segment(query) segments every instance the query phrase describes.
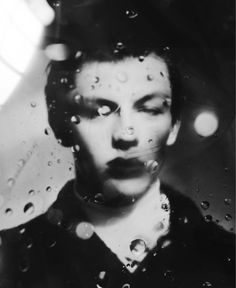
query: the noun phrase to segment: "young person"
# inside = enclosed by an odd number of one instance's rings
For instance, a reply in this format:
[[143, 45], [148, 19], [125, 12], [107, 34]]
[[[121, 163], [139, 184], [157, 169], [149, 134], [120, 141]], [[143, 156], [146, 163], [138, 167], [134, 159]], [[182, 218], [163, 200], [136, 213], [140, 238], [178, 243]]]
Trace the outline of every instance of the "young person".
[[233, 287], [233, 251], [234, 243], [233, 236], [212, 222], [206, 222], [196, 206], [190, 199], [159, 181], [159, 174], [165, 155], [166, 146], [175, 144], [180, 124], [181, 96], [176, 68], [171, 58], [170, 51], [157, 40], [148, 41], [140, 36], [119, 42], [115, 46], [107, 43], [73, 54], [67, 61], [51, 63], [47, 84], [45, 89], [50, 125], [61, 144], [72, 148], [75, 160], [76, 176], [74, 180], [67, 183], [59, 194], [58, 199], [47, 212], [26, 224], [2, 233], [2, 257], [3, 261], [2, 278], [2, 287], [148, 287]]

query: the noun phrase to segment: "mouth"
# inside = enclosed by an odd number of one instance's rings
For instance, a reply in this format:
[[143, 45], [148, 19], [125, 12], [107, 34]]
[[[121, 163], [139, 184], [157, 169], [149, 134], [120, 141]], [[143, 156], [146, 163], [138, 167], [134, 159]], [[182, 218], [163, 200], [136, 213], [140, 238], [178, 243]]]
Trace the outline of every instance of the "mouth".
[[112, 160], [107, 163], [108, 169], [107, 167], [107, 172], [109, 176], [115, 179], [123, 179], [134, 178], [139, 176], [143, 174], [144, 170], [144, 163], [136, 159], [126, 159], [118, 157]]

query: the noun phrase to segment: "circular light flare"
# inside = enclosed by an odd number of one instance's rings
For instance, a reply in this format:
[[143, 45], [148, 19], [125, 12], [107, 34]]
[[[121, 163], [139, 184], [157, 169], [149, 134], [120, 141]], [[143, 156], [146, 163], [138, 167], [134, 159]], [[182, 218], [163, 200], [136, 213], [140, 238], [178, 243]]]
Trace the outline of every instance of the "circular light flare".
[[211, 136], [215, 133], [218, 128], [219, 124], [218, 118], [215, 113], [214, 113], [210, 111], [203, 111], [205, 112], [201, 112], [195, 119], [194, 124], [194, 128], [197, 134], [203, 137], [207, 137]]

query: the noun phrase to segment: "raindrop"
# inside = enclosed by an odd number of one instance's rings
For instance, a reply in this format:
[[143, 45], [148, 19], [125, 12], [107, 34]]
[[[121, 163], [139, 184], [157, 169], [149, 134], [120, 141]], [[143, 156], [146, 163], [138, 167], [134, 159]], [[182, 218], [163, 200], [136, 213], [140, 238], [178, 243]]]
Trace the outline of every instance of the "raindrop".
[[58, 144], [62, 144], [62, 140], [60, 139], [57, 140]]
[[102, 272], [99, 272], [98, 278], [101, 280], [104, 280], [106, 275], [106, 272], [104, 271], [100, 271]]
[[100, 78], [96, 76], [94, 80], [95, 83], [98, 83], [100, 79], [98, 79]]
[[232, 220], [232, 216], [230, 214], [226, 214], [225, 217], [225, 218], [227, 221], [231, 221]]
[[74, 101], [77, 105], [78, 104], [81, 102], [81, 97], [82, 99], [81, 95], [77, 94], [74, 96]]
[[80, 146], [78, 145], [74, 145], [76, 146], [72, 146], [71, 149], [71, 150], [73, 153], [81, 151], [80, 150]]
[[205, 217], [204, 218], [206, 222], [211, 222], [213, 219], [214, 218], [210, 215], [205, 215]]
[[13, 214], [13, 210], [11, 208], [7, 208], [5, 211], [5, 213], [7, 216], [11, 216]]
[[33, 245], [33, 243], [31, 239], [29, 238], [28, 238], [25, 243], [25, 247], [28, 249], [31, 249]]
[[50, 239], [47, 244], [48, 244], [49, 249], [50, 248], [53, 248], [56, 244], [56, 240], [52, 239]]
[[53, 2], [52, 5], [54, 8], [58, 8], [60, 5], [60, 0], [57, 0]]
[[48, 161], [48, 166], [52, 166], [53, 165], [52, 161]]
[[171, 47], [167, 46], [162, 50], [167, 51], [171, 50], [170, 49], [170, 48]]
[[[82, 53], [81, 51], [77, 51], [75, 55], [75, 57], [76, 59], [81, 57]], [[76, 71], [77, 73], [81, 71], [79, 69], [78, 68]], [[78, 70], [80, 71], [77, 71]]]
[[76, 228], [76, 233], [78, 237], [84, 240], [90, 239], [92, 236], [94, 232], [94, 229], [93, 225], [87, 222], [82, 222], [78, 224]]
[[31, 196], [35, 195], [35, 191], [32, 189], [27, 193]]
[[152, 81], [154, 79], [153, 75], [149, 74], [147, 76], [147, 80], [150, 81]]
[[137, 240], [133, 240], [130, 245], [130, 249], [132, 253], [136, 256], [140, 256], [142, 254], [146, 251], [146, 245], [144, 241], [140, 239], [135, 239]]
[[21, 228], [19, 231], [20, 234], [24, 234], [26, 230], [25, 228]]
[[164, 75], [162, 71], [161, 70], [160, 74], [163, 78], [164, 76]]
[[145, 58], [145, 56], [144, 55], [140, 55], [138, 58], [140, 62], [143, 62]]
[[19, 267], [21, 272], [27, 272], [29, 269], [30, 268], [29, 261], [27, 258], [23, 258], [25, 259], [22, 259], [20, 264]]
[[210, 205], [208, 201], [202, 201], [201, 203], [201, 207], [203, 210], [207, 210], [208, 209]]
[[52, 128], [49, 127], [45, 128], [44, 132], [46, 135], [50, 135], [51, 133], [51, 129]]
[[128, 79], [128, 75], [124, 72], [119, 72], [121, 73], [117, 73], [116, 78], [119, 82], [123, 83], [127, 81]]
[[15, 184], [15, 180], [13, 178], [9, 178], [7, 181], [8, 186], [11, 187]]
[[103, 203], [104, 201], [104, 197], [102, 193], [97, 193], [94, 197], [94, 202], [97, 203]]
[[38, 104], [34, 101], [33, 100], [30, 104], [32, 108], [35, 108], [37, 105]]
[[167, 203], [163, 203], [161, 206], [161, 210], [162, 209], [167, 212], [169, 211], [169, 205]]
[[162, 249], [168, 247], [171, 243], [171, 241], [169, 240], [165, 240], [162, 245], [161, 247]]
[[123, 285], [122, 288], [130, 288], [131, 287], [130, 284], [127, 283]]
[[150, 160], [146, 162], [146, 166], [148, 171], [152, 173], [156, 172], [158, 167], [158, 162], [154, 160]]
[[29, 215], [33, 213], [34, 213], [35, 209], [34, 205], [32, 205], [34, 204], [30, 202], [25, 205], [23, 210], [25, 214]]
[[66, 77], [62, 77], [60, 80], [61, 84], [65, 84], [68, 83], [68, 79]]
[[134, 133], [134, 128], [132, 127], [127, 127], [126, 132], [128, 135], [133, 135]]
[[120, 50], [124, 49], [125, 46], [124, 45], [122, 42], [118, 42], [116, 45], [116, 49]]
[[202, 285], [202, 287], [212, 287], [212, 285], [209, 281], [205, 281]]
[[153, 139], [149, 139], [148, 142], [148, 143], [152, 143], [153, 141]]
[[163, 229], [164, 227], [163, 221], [162, 223], [161, 221], [159, 222], [155, 225], [154, 229], [158, 231]]
[[232, 202], [233, 201], [229, 198], [226, 198], [225, 197], [224, 202], [226, 205], [230, 205]]
[[172, 271], [170, 270], [166, 270], [164, 273], [165, 278], [170, 281], [174, 281], [174, 276]]
[[107, 116], [111, 111], [110, 107], [106, 105], [101, 106], [103, 107], [98, 108], [98, 114], [101, 116]]
[[126, 14], [129, 19], [133, 19], [137, 17], [138, 15], [138, 13], [133, 9], [128, 9], [127, 11], [126, 9]]
[[19, 167], [23, 167], [25, 163], [25, 160], [23, 159], [19, 159], [18, 164]]
[[51, 186], [47, 186], [46, 188], [46, 192], [51, 192], [52, 189]]
[[51, 223], [55, 225], [61, 225], [63, 217], [63, 213], [60, 209], [56, 209], [52, 208], [48, 210], [47, 214], [47, 218], [49, 221]]
[[77, 125], [78, 124], [80, 123], [80, 117], [77, 115], [73, 115], [71, 118], [71, 122]]

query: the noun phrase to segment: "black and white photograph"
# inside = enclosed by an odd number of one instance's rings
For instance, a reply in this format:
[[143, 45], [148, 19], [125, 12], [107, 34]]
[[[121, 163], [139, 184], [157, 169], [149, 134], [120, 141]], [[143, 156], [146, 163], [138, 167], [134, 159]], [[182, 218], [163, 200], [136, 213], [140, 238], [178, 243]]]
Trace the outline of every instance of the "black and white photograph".
[[2, 0], [0, 4], [0, 237], [0, 288], [235, 288], [235, 55], [235, 2], [230, 0]]

